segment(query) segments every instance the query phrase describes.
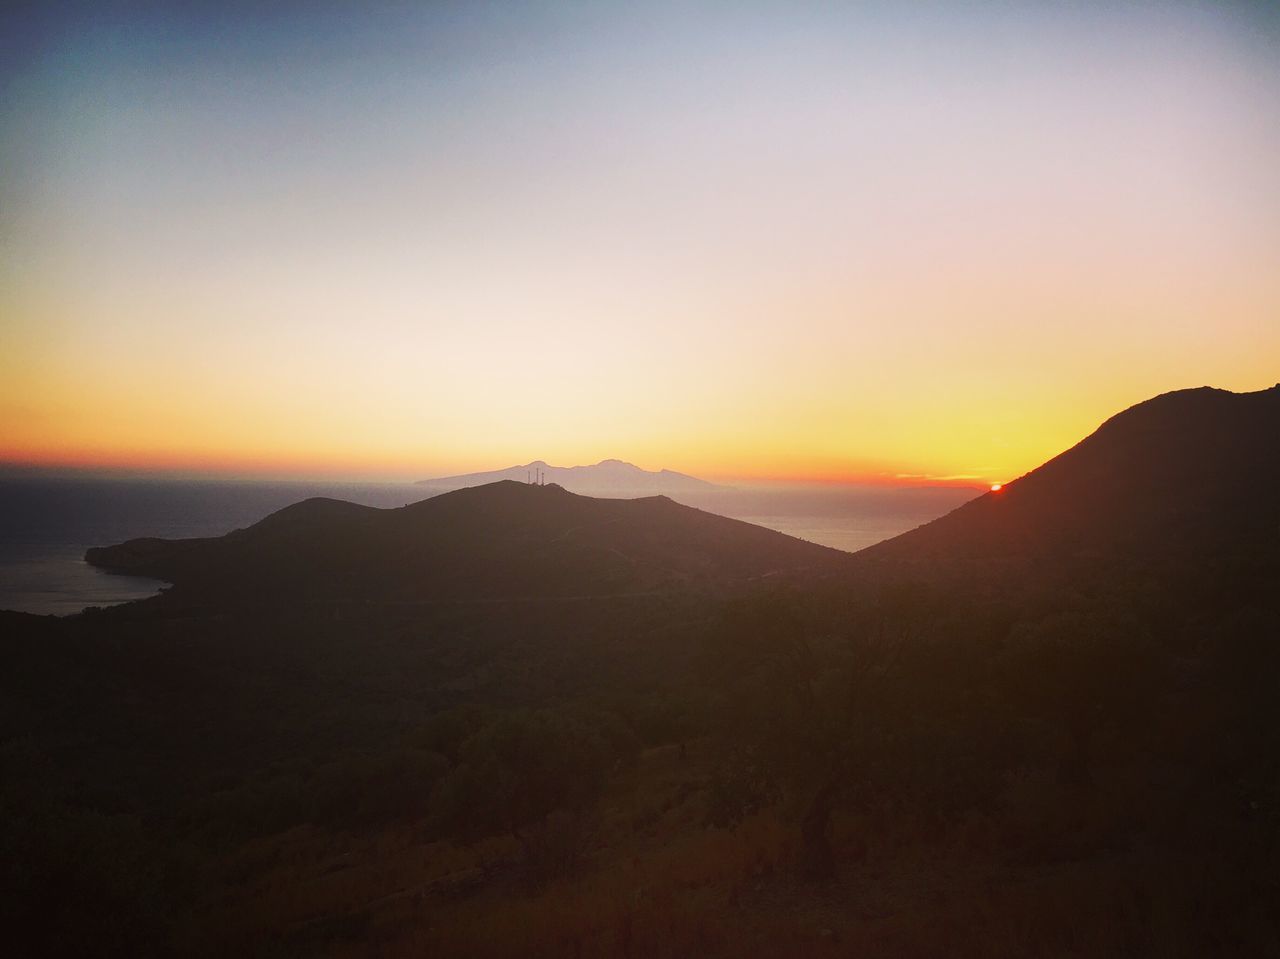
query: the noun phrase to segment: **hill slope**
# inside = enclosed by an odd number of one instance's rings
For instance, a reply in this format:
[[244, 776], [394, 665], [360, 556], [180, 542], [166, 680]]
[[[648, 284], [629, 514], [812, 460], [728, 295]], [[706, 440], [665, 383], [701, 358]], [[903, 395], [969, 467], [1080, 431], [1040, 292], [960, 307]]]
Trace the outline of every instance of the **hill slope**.
[[1115, 415], [1085, 440], [997, 492], [989, 493], [932, 522], [858, 554], [854, 564], [860, 571], [891, 571], [926, 578], [962, 578], [995, 581], [1007, 576], [1020, 583], [1070, 580], [1097, 583], [1111, 576], [1142, 576], [1159, 582], [1212, 583], [1233, 593], [1262, 588], [1276, 575], [1280, 538], [1280, 392], [1280, 387], [1243, 395], [1206, 387], [1163, 394]]
[[504, 480], [526, 483], [541, 476], [546, 483], [559, 485], [572, 492], [609, 495], [647, 493], [666, 493], [716, 490], [722, 487], [688, 475], [669, 470], [648, 471], [618, 459], [607, 459], [596, 464], [567, 467], [551, 466], [540, 460], [499, 470], [423, 480], [419, 484], [442, 489], [457, 489], [479, 486]]
[[156, 577], [176, 584], [172, 596], [188, 599], [275, 600], [283, 597], [372, 601], [445, 601], [457, 599], [557, 598], [732, 585], [776, 572], [839, 562], [847, 555], [765, 529], [676, 504], [665, 497], [621, 500], [581, 497], [554, 485], [541, 487], [507, 481], [448, 493], [399, 509], [383, 510], [326, 499], [311, 499], [279, 511], [251, 527], [219, 538], [171, 541], [147, 539], [87, 551], [88, 562], [111, 571]]

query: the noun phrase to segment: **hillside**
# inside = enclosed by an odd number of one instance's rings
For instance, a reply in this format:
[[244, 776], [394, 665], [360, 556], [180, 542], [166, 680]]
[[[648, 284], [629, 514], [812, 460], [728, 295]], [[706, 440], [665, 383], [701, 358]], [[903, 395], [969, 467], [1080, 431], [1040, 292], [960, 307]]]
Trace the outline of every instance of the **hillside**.
[[1280, 852], [1280, 724], [1277, 720], [1277, 390], [1244, 395], [1197, 389], [1156, 398], [1115, 416], [1082, 443], [1017, 481], [917, 530], [852, 557], [658, 498], [593, 500], [556, 487], [500, 482], [385, 511], [327, 499], [306, 500], [216, 540], [138, 540], [89, 552], [91, 563], [174, 582], [162, 597], [65, 618], [0, 614], [0, 846], [13, 864], [0, 879], [0, 913], [23, 955], [364, 955], [513, 955], [892, 956], [1274, 955], [1280, 942], [1274, 864]]
[[1242, 395], [1207, 387], [1163, 394], [1113, 416], [1080, 443], [1024, 476], [932, 522], [857, 554], [854, 565], [860, 574], [908, 574], [919, 578], [1060, 585], [1065, 582], [1105, 585], [1107, 579], [1140, 577], [1164, 588], [1171, 586], [1224, 595], [1271, 588], [1276, 584], [1280, 542], [1280, 387]]
[[571, 493], [558, 486], [538, 486], [506, 481], [444, 494], [399, 509], [383, 510], [327, 499], [311, 499], [279, 511], [251, 527], [218, 538], [172, 541], [145, 539], [87, 551], [87, 562], [111, 571], [160, 578], [175, 584], [169, 599], [271, 600], [287, 596], [328, 600], [419, 602], [515, 598], [565, 598], [732, 585], [783, 571], [837, 562], [845, 555], [768, 530], [687, 507], [660, 496], [631, 500], [595, 499]]
[[499, 470], [422, 480], [419, 485], [448, 490], [479, 486], [505, 480], [523, 483], [538, 482], [539, 476], [546, 484], [556, 484], [570, 491], [590, 495], [634, 495], [642, 493], [659, 493], [704, 492], [725, 488], [688, 475], [670, 470], [649, 471], [617, 459], [607, 459], [595, 464], [566, 467], [552, 466], [540, 460]]

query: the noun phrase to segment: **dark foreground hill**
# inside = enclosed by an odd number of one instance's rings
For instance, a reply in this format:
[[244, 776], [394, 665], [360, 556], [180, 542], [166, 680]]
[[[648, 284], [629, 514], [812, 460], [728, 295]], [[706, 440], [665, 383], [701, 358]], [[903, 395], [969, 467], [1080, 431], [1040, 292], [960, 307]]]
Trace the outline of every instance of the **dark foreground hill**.
[[861, 575], [896, 575], [989, 588], [1005, 585], [1043, 589], [1107, 590], [1115, 581], [1139, 578], [1162, 590], [1190, 591], [1208, 598], [1243, 597], [1280, 587], [1280, 392], [1280, 386], [1244, 395], [1207, 387], [1164, 394], [1117, 414], [1077, 445], [1024, 476], [928, 524], [859, 553], [855, 566]]
[[570, 493], [561, 488], [505, 481], [448, 493], [398, 509], [385, 510], [326, 499], [307, 500], [277, 512], [253, 526], [218, 538], [169, 541], [149, 538], [87, 551], [87, 561], [107, 570], [159, 578], [176, 584], [171, 598], [234, 600], [304, 599], [413, 602], [524, 598], [547, 599], [725, 587], [788, 571], [837, 563], [845, 554], [766, 529], [683, 506], [661, 496], [630, 500], [596, 499]]
[[148, 956], [808, 956], [995, 957], [1280, 955], [1280, 589], [1276, 589], [1277, 396], [1278, 390], [1240, 396], [1211, 390], [1171, 394], [1133, 408], [1046, 466], [941, 520], [852, 558], [660, 499], [592, 500], [555, 488], [499, 483], [384, 512], [326, 500], [303, 502], [225, 538], [184, 542], [140, 541], [92, 553], [94, 562], [175, 582], [166, 596], [69, 618], [0, 615], [0, 919], [14, 954]]

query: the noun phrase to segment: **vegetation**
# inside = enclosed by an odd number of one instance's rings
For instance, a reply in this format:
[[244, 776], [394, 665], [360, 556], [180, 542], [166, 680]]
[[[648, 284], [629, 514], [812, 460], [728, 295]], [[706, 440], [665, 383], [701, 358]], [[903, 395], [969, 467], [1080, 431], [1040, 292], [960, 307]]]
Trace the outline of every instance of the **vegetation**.
[[1087, 565], [1010, 564], [979, 581], [968, 558], [950, 570], [924, 560], [907, 567], [808, 572], [537, 604], [520, 597], [475, 603], [224, 602], [197, 607], [168, 598], [61, 620], [0, 613], [0, 918], [22, 955], [742, 956], [747, 955], [1199, 956], [1280, 954], [1280, 888], [1272, 868], [1280, 851], [1280, 605], [1275, 542], [1249, 535], [1207, 554], [1192, 510], [1197, 537], [1169, 528], [1158, 565], [1092, 529], [1078, 532], [1096, 548]]
[[[567, 664], [553, 645], [509, 643], [496, 616], [484, 630], [433, 642], [429, 668], [399, 617], [375, 614], [326, 626], [325, 616], [253, 635], [236, 617], [202, 627], [117, 613], [60, 623], [24, 618], [5, 646], [24, 683], [6, 682], [4, 901], [7, 927], [34, 935], [35, 954], [255, 952], [362, 954], [376, 941], [385, 953], [686, 955], [839, 954], [857, 947], [926, 956], [947, 946], [981, 955], [1057, 955], [1090, 950], [1181, 955], [1264, 951], [1276, 943], [1274, 861], [1280, 791], [1275, 751], [1273, 606], [1222, 623], [1193, 660], [1185, 637], [1160, 638], [1106, 610], [977, 613], [964, 598], [910, 587], [852, 598], [786, 588], [721, 600], [712, 620], [676, 603], [629, 631], [601, 629], [578, 609], [541, 624], [580, 637]], [[284, 669], [303, 634], [314, 663], [303, 673]], [[28, 679], [38, 665], [64, 682], [35, 688]], [[477, 675], [468, 653], [482, 657], [494, 685]]]

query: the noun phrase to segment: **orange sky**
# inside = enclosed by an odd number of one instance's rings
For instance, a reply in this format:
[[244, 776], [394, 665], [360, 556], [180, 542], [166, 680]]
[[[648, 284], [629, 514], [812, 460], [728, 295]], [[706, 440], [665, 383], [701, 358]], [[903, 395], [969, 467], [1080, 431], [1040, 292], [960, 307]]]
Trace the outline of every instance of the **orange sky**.
[[34, 22], [40, 52], [8, 67], [0, 147], [0, 462], [265, 475], [417, 478], [543, 459], [566, 466], [610, 457], [712, 477], [988, 483], [1013, 478], [1077, 441], [1115, 411], [1162, 391], [1206, 384], [1251, 391], [1280, 380], [1280, 72], [1273, 31], [1242, 7], [1188, 4], [1164, 10], [1077, 6], [1069, 13], [1013, 5], [998, 15], [795, 6], [646, 8], [512, 8], [508, 19], [373, 11], [365, 23], [261, 21], [242, 11], [228, 24]]

